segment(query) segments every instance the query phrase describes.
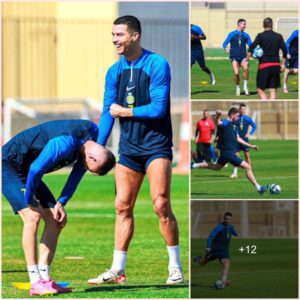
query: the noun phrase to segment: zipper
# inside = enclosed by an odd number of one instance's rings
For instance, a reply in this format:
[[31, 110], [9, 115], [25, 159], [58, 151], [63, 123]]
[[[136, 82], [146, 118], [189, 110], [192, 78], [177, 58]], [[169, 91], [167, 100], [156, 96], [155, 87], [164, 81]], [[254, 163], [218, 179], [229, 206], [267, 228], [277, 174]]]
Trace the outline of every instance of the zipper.
[[133, 78], [133, 67], [134, 63], [132, 60], [131, 65], [131, 69], [130, 82], [132, 82]]

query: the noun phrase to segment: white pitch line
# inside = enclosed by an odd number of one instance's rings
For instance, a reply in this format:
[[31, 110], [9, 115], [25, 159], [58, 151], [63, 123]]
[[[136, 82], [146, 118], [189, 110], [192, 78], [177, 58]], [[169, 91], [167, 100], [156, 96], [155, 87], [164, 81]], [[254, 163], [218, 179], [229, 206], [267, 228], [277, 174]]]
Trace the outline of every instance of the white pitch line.
[[[243, 179], [230, 179], [228, 176], [228, 179], [224, 180], [205, 181], [198, 181], [197, 179], [197, 182], [202, 183], [212, 183], [216, 184], [221, 183], [226, 183], [231, 182], [231, 183], [244, 181], [248, 181], [248, 179], [247, 178]], [[280, 176], [276, 177], [263, 177], [257, 178], [258, 180], [273, 179], [282, 179], [297, 178], [297, 176]]]

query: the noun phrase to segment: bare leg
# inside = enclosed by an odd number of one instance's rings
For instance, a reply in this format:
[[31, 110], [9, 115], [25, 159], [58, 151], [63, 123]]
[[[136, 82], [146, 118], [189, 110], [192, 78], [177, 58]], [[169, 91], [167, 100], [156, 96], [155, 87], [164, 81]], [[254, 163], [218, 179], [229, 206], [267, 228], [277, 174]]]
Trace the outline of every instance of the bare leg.
[[257, 91], [259, 95], [260, 99], [265, 100], [269, 99], [268, 98], [267, 95], [264, 90], [263, 90], [259, 88], [257, 88]]
[[248, 64], [244, 59], [241, 64], [241, 65], [243, 69], [243, 74], [244, 80], [248, 80], [249, 76], [249, 71]]
[[243, 168], [244, 170], [245, 168], [246, 175], [249, 181], [256, 187], [258, 183], [257, 182], [252, 171], [252, 169], [250, 165], [244, 161], [243, 161], [239, 167]]
[[284, 72], [283, 80], [283, 84], [286, 84], [287, 82], [290, 71], [289, 67], [288, 69], [287, 67]]
[[163, 158], [159, 158], [152, 161], [149, 166], [147, 170], [147, 174], [149, 179], [150, 185], [150, 190], [151, 196], [153, 203], [154, 209], [159, 219], [160, 225], [160, 230], [163, 237], [165, 241], [168, 246], [175, 246], [179, 244], [179, 234], [178, 225], [175, 217], [172, 211], [170, 200], [171, 170], [171, 163], [169, 159]]
[[22, 241], [24, 253], [27, 265], [30, 266], [37, 265], [37, 232], [40, 220], [41, 220], [41, 214], [29, 208], [25, 208], [18, 212], [22, 219], [24, 224], [23, 227], [23, 232]]
[[232, 65], [234, 76], [234, 81], [236, 85], [239, 85], [240, 81], [239, 72], [239, 68], [240, 66], [238, 62], [236, 61], [232, 61]]
[[45, 212], [43, 218], [45, 222], [45, 225], [43, 233], [41, 238], [40, 245], [40, 251], [39, 264], [44, 265], [48, 265], [50, 266], [54, 256], [56, 250], [59, 234], [60, 236], [61, 229], [58, 223], [54, 220], [53, 215], [53, 210], [55, 209], [46, 209], [44, 210]]
[[277, 92], [275, 88], [271, 88], [269, 89], [270, 95], [270, 99], [277, 99]]
[[250, 152], [248, 151], [244, 151], [245, 160], [250, 166], [251, 164]]
[[228, 274], [229, 273], [230, 265], [230, 259], [226, 258], [227, 259], [220, 259], [220, 261], [223, 266], [222, 276], [222, 280], [225, 284], [226, 283]]
[[144, 178], [144, 174], [140, 172], [135, 171], [125, 166], [120, 164], [116, 164], [115, 179], [116, 177], [116, 188], [117, 192], [115, 202], [116, 212], [115, 235], [115, 250], [123, 251], [127, 251], [134, 232], [134, 220], [133, 211], [137, 195], [139, 191]]

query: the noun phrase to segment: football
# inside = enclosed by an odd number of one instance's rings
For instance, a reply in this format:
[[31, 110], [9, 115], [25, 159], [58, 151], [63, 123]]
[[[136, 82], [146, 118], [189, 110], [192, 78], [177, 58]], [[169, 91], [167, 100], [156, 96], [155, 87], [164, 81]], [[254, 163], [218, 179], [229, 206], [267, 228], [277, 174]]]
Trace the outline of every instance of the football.
[[281, 187], [277, 184], [271, 184], [270, 189], [269, 189], [271, 194], [275, 194], [276, 195], [280, 194], [281, 190]]
[[225, 285], [223, 281], [221, 280], [217, 280], [214, 284], [214, 288], [220, 290], [220, 289], [224, 289]]
[[261, 58], [263, 56], [263, 52], [264, 53], [262, 48], [258, 45], [254, 50], [252, 56], [254, 58]]

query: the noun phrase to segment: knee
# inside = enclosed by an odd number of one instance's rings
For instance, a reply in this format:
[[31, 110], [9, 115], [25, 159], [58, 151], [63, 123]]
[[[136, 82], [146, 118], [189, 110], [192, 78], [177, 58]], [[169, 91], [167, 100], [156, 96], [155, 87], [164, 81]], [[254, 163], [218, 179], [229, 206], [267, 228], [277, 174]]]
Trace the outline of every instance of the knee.
[[158, 195], [153, 199], [154, 203], [154, 210], [157, 215], [161, 220], [166, 221], [169, 216], [171, 211], [168, 198], [166, 196], [162, 195]]
[[121, 196], [123, 195], [117, 195], [115, 203], [116, 214], [120, 216], [126, 217], [130, 217], [133, 216], [133, 206], [129, 203], [131, 203], [130, 198], [124, 197]]
[[251, 165], [250, 165], [247, 163], [245, 163], [245, 170], [247, 171], [251, 171]]
[[34, 212], [32, 211], [26, 216], [25, 216], [24, 220], [24, 224], [28, 229], [28, 227], [32, 230], [37, 230], [37, 229], [39, 225], [40, 219], [41, 221], [41, 216], [38, 212]]

